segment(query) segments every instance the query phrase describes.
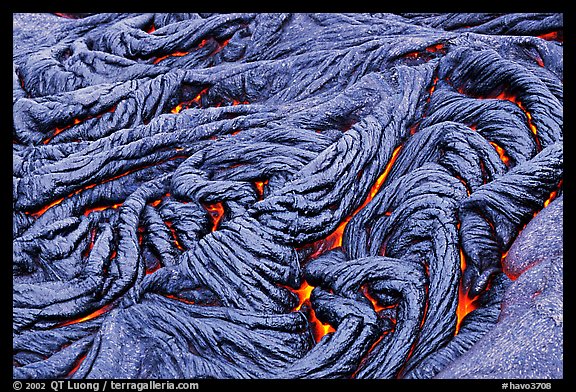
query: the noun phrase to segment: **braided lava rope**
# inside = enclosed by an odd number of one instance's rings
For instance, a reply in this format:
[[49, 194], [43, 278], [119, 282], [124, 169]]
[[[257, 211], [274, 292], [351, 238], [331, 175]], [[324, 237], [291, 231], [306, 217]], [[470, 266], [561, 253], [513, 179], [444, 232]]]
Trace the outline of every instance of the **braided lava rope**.
[[[15, 30], [13, 69], [13, 376], [24, 378], [431, 378], [467, 351], [498, 323], [503, 296], [513, 280], [503, 272], [502, 259], [526, 224], [562, 190], [563, 164], [562, 14], [112, 14], [78, 15], [36, 15], [47, 23], [45, 28]], [[25, 25], [28, 15], [15, 15], [15, 25]]]

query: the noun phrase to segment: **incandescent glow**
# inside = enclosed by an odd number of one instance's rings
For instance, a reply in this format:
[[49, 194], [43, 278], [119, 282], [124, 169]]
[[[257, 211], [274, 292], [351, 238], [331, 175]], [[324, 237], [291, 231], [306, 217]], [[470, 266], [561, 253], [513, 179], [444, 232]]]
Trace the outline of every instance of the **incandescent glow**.
[[176, 114], [180, 113], [182, 109], [186, 109], [190, 108], [194, 105], [198, 107], [202, 107], [202, 103], [201, 100], [204, 95], [208, 92], [208, 88], [205, 88], [199, 92], [193, 99], [179, 103], [179, 104], [170, 110], [171, 113]]
[[[334, 332], [335, 330], [331, 325], [322, 323], [317, 317], [313, 309], [310, 307], [309, 321], [312, 326], [312, 332], [314, 336], [315, 341], [318, 342], [322, 339], [322, 337], [331, 332]], [[291, 291], [298, 295], [299, 303], [293, 311], [299, 311], [305, 303], [309, 303], [311, 293], [314, 287], [309, 285], [306, 281], [303, 281], [302, 285], [296, 290], [291, 289]]]
[[[456, 334], [458, 334], [460, 330], [461, 324], [464, 317], [477, 308], [475, 301], [478, 297], [472, 298], [469, 297], [463, 286], [462, 278], [461, 277], [459, 287], [458, 306], [456, 311], [457, 321], [456, 330]], [[465, 271], [466, 267], [465, 257], [463, 253], [462, 249], [460, 249], [460, 253], [461, 269], [462, 273]]]
[[119, 203], [115, 204], [107, 206], [102, 206], [98, 207], [88, 208], [84, 211], [83, 215], [86, 216], [90, 215], [93, 212], [97, 211], [101, 211], [109, 209], [117, 209], [124, 203]]
[[563, 32], [561, 31], [555, 31], [551, 32], [539, 35], [538, 38], [539, 38], [550, 41], [554, 41], [563, 42]]
[[161, 268], [161, 267], [160, 263], [158, 263], [153, 267], [148, 269], [148, 268], [146, 269], [145, 274], [148, 275], [152, 274]]
[[543, 206], [546, 207], [550, 204], [550, 202], [554, 200], [555, 199], [557, 195], [557, 191], [552, 191], [548, 199], [544, 202]]
[[490, 142], [491, 145], [495, 148], [499, 155], [503, 163], [507, 166], [509, 165], [509, 158], [507, 155], [505, 150], [497, 144], [494, 142]]
[[370, 189], [366, 198], [362, 204], [350, 215], [345, 218], [337, 227], [333, 232], [323, 239], [316, 242], [315, 247], [316, 251], [311, 256], [312, 258], [316, 257], [323, 252], [343, 246], [342, 245], [343, 235], [346, 226], [352, 218], [354, 216], [361, 210], [376, 196], [389, 174], [395, 162], [402, 147], [402, 144], [394, 149], [391, 157], [382, 174], [378, 177], [376, 181]]
[[300, 310], [303, 304], [308, 300], [309, 300], [311, 293], [314, 287], [309, 285], [306, 281], [304, 281], [299, 289], [295, 290], [294, 289], [294, 293], [298, 295], [299, 299], [299, 303], [297, 307], [295, 309], [296, 311]]
[[213, 224], [212, 231], [216, 231], [217, 230], [225, 212], [224, 206], [223, 206], [222, 202], [218, 202], [216, 203], [203, 206], [205, 207], [205, 208], [210, 214]]
[[185, 303], [190, 305], [194, 305], [195, 303], [195, 302], [184, 298], [169, 294], [167, 295], [165, 295], [165, 297]]
[[63, 197], [61, 198], [56, 200], [45, 206], [36, 212], [30, 214], [35, 218], [37, 218], [44, 214], [46, 211], [56, 205], [60, 204], [65, 198]]
[[180, 250], [184, 250], [184, 249], [180, 243], [178, 238], [177, 233], [174, 227], [173, 226], [172, 222], [168, 221], [165, 221], [166, 226], [168, 227], [174, 240], [175, 246]]
[[116, 106], [113, 106], [98, 114], [94, 115], [89, 115], [82, 118], [74, 118], [72, 122], [62, 127], [56, 127], [53, 133], [41, 142], [45, 145], [51, 142], [54, 137], [73, 126], [80, 124], [85, 121], [95, 118], [101, 118], [104, 113], [114, 113], [116, 109]]
[[149, 34], [153, 33], [156, 29], [155, 25], [153, 23], [144, 31]]
[[186, 51], [181, 52], [179, 51], [156, 58], [153, 62], [153, 64], [157, 64], [162, 61], [170, 57], [181, 57], [186, 55], [190, 53]]
[[76, 319], [65, 322], [57, 325], [57, 327], [61, 327], [74, 324], [80, 323], [94, 319], [107, 312], [112, 309], [113, 305], [112, 304], [108, 304], [97, 310], [81, 318]]
[[71, 370], [67, 375], [67, 377], [69, 377], [76, 373], [77, 371], [80, 367], [83, 362], [86, 358], [86, 354], [83, 355], [77, 359], [74, 366]]
[[367, 288], [367, 287], [364, 286], [362, 289], [362, 292], [367, 299], [371, 302], [375, 311], [378, 312], [382, 310], [388, 308], [379, 304], [377, 299], [376, 299], [372, 296], [370, 294]]
[[264, 186], [268, 184], [268, 180], [263, 180], [259, 181], [255, 181], [254, 184], [256, 188], [257, 194], [260, 201], [263, 197], [264, 191]]
[[[528, 127], [534, 136], [534, 138], [538, 151], [541, 151], [542, 149], [538, 135], [538, 131], [536, 125], [534, 124], [532, 115], [518, 98], [507, 91], [503, 89], [503, 91], [493, 98], [500, 100], [506, 100], [511, 102], [518, 106], [522, 110], [525, 115], [527, 119], [527, 123]], [[481, 99], [483, 97], [476, 97]], [[459, 90], [461, 93], [463, 91]]]

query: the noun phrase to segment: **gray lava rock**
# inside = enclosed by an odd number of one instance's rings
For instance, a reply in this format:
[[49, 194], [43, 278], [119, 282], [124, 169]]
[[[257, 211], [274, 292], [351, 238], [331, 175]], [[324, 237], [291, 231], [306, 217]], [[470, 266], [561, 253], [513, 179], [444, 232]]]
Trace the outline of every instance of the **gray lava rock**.
[[554, 379], [563, 378], [563, 197], [561, 196], [538, 214], [523, 230], [511, 247], [504, 264], [506, 270], [519, 275], [506, 291], [499, 320], [492, 330], [481, 339], [468, 351], [438, 374], [437, 378], [487, 378]]

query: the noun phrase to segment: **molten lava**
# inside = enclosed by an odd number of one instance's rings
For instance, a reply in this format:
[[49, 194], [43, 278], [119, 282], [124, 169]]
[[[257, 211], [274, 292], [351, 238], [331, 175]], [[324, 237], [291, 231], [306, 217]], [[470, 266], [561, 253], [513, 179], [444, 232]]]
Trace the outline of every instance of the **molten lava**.
[[167, 58], [172, 57], [181, 57], [186, 55], [190, 53], [186, 51], [182, 52], [178, 51], [170, 54], [166, 55], [156, 58], [153, 62], [153, 64], [157, 64]]
[[[32, 213], [26, 212], [24, 213], [37, 218], [45, 213], [49, 209], [56, 205], [60, 204], [63, 200], [79, 194], [85, 190], [93, 188], [97, 185], [101, 185], [106, 183], [123, 177], [138, 171], [152, 167], [156, 165], [159, 165], [171, 160], [188, 158], [188, 156], [183, 155], [178, 155], [156, 163], [134, 168], [128, 170], [124, 172], [109, 178], [105, 179], [98, 183], [89, 184], [82, 187], [72, 192], [66, 196], [56, 200], [38, 210], [38, 211]], [[98, 207], [90, 210], [90, 212], [97, 210], [112, 208], [117, 209], [122, 203], [116, 204], [102, 208]]]
[[97, 310], [81, 318], [76, 319], [58, 324], [56, 327], [62, 327], [87, 321], [94, 319], [107, 312], [113, 308], [113, 304], [108, 304]]
[[537, 146], [537, 150], [540, 151], [542, 150], [538, 136], [538, 132], [537, 128], [533, 122], [533, 119], [531, 114], [525, 107], [522, 102], [518, 100], [515, 96], [510, 94], [506, 91], [503, 91], [494, 98], [502, 100], [507, 100], [515, 104], [523, 111], [527, 118], [528, 127], [533, 134], [535, 142]]
[[505, 150], [497, 144], [494, 142], [490, 142], [491, 145], [495, 148], [499, 155], [503, 163], [507, 166], [509, 166], [509, 158], [507, 155]]
[[349, 216], [345, 218], [333, 232], [324, 239], [319, 241], [318, 245], [314, 247], [318, 250], [311, 256], [314, 257], [323, 252], [342, 246], [342, 241], [344, 230], [346, 226], [352, 218], [354, 216], [366, 206], [376, 195], [389, 174], [393, 166], [402, 147], [402, 144], [394, 149], [391, 157], [382, 174], [377, 179], [373, 186], [371, 188], [364, 202]]
[[120, 207], [123, 203], [118, 203], [112, 205], [89, 208], [88, 208], [84, 211], [83, 215], [86, 216], [90, 215], [92, 212], [97, 211], [101, 211], [109, 209], [116, 209]]
[[375, 311], [378, 312], [382, 310], [391, 307], [387, 307], [381, 306], [378, 302], [378, 300], [371, 296], [366, 286], [363, 286], [361, 289], [364, 295], [372, 304]]
[[180, 250], [184, 250], [184, 249], [180, 243], [175, 229], [174, 228], [172, 222], [168, 221], [165, 221], [166, 226], [168, 227], [170, 231], [174, 241], [176, 247]]
[[180, 103], [172, 109], [169, 111], [174, 114], [178, 114], [183, 109], [187, 109], [193, 106], [198, 107], [202, 107], [201, 98], [208, 93], [208, 88], [205, 88], [199, 92], [193, 100], [184, 101]]
[[222, 202], [217, 202], [217, 203], [206, 205], [204, 205], [204, 207], [210, 214], [213, 223], [212, 230], [210, 231], [215, 231], [217, 230], [225, 212], [224, 206], [223, 206]]
[[[312, 326], [312, 331], [315, 341], [318, 342], [328, 333], [336, 331], [331, 325], [322, 323], [316, 316], [314, 311], [310, 305], [309, 321]], [[299, 304], [294, 310], [298, 312], [305, 303], [310, 303], [310, 296], [312, 291], [314, 287], [309, 285], [305, 280], [298, 290], [290, 290], [299, 296]]]
[[94, 245], [95, 238], [96, 232], [96, 228], [93, 228], [91, 231], [90, 237], [90, 241], [88, 246], [84, 252], [82, 253], [83, 258], [87, 258], [92, 250]]
[[557, 195], [557, 191], [552, 191], [549, 198], [543, 203], [543, 206], [546, 207], [550, 204], [551, 201], [555, 199]]
[[309, 285], [306, 281], [303, 281], [303, 282], [300, 288], [292, 291], [299, 296], [299, 303], [297, 307], [295, 309], [296, 311], [300, 310], [303, 304], [308, 300], [309, 300], [311, 293], [314, 287]]
[[86, 354], [84, 354], [77, 359], [74, 366], [71, 370], [67, 375], [67, 377], [69, 377], [76, 373], [76, 372], [80, 367], [83, 362], [86, 358]]
[[[459, 289], [458, 306], [456, 312], [457, 317], [456, 334], [458, 334], [460, 330], [461, 325], [463, 318], [478, 307], [475, 303], [477, 297], [471, 299], [468, 294], [464, 289], [462, 279], [460, 279]], [[461, 271], [464, 272], [466, 268], [466, 263], [464, 254], [461, 248], [460, 251]]]
[[446, 54], [446, 49], [443, 43], [437, 43], [439, 44], [434, 44], [427, 47], [422, 51], [414, 51], [404, 54], [405, 58], [413, 59], [417, 59], [421, 58], [427, 61], [431, 60], [433, 57], [430, 55], [435, 53]]
[[159, 262], [157, 264], [150, 268], [147, 268], [145, 272], [146, 275], [148, 275], [152, 274], [158, 270], [162, 267]]
[[104, 113], [114, 113], [117, 106], [113, 106], [98, 114], [94, 115], [88, 115], [81, 118], [74, 118], [72, 123], [64, 126], [60, 128], [56, 127], [53, 133], [48, 137], [41, 142], [46, 145], [56, 136], [65, 130], [66, 130], [87, 120], [94, 118], [101, 118]]
[[260, 181], [255, 181], [254, 183], [257, 193], [259, 201], [260, 200], [262, 200], [264, 192], [264, 186], [268, 184], [268, 180], [262, 180]]
[[164, 296], [166, 297], [181, 302], [188, 304], [193, 305], [195, 304], [195, 302], [184, 298], [169, 294], [168, 294]]
[[554, 41], [563, 42], [563, 31], [559, 30], [561, 31], [555, 31], [539, 35], [538, 38], [545, 39], [543, 40]]
[[152, 23], [146, 30], [145, 28], [146, 33], [150, 34], [154, 32], [156, 29], [155, 25]]
[[46, 211], [56, 205], [60, 204], [65, 198], [63, 197], [61, 198], [56, 200], [47, 205], [36, 212], [29, 214], [35, 218], [37, 218], [44, 214]]

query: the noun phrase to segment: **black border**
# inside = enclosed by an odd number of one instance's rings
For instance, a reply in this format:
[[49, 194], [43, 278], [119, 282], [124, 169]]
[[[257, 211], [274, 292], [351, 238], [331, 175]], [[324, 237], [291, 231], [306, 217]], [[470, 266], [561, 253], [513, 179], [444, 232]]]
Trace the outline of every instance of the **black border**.
[[[109, 2], [65, 2], [54, 4], [23, 2], [8, 5], [9, 11], [3, 13], [3, 27], [12, 25], [12, 13], [23, 12], [53, 12], [57, 11], [76, 12], [155, 12], [319, 12], [518, 12], [558, 12], [564, 14], [564, 88], [565, 107], [574, 108], [572, 90], [574, 83], [572, 73], [574, 68], [572, 59], [574, 38], [572, 27], [572, 15], [569, 11], [569, 3], [560, 3], [542, 2], [538, 4], [528, 4], [523, 2], [521, 7], [501, 2], [496, 6], [482, 2], [460, 4], [456, 7], [434, 2], [423, 4], [417, 2], [389, 4], [380, 2], [312, 3], [298, 5], [294, 11], [294, 4], [271, 2], [266, 3], [246, 2], [237, 2], [231, 7], [225, 3], [209, 2], [192, 3], [188, 2]], [[564, 379], [556, 380], [515, 379], [403, 380], [270, 380], [266, 379], [250, 380], [185, 380], [198, 383], [201, 391], [207, 388], [258, 388], [267, 389], [280, 386], [289, 388], [300, 387], [344, 387], [363, 388], [398, 387], [457, 389], [461, 391], [466, 386], [476, 386], [490, 390], [502, 390], [502, 383], [551, 383], [551, 390], [562, 390], [569, 385], [574, 385], [574, 374], [571, 370], [573, 352], [572, 322], [564, 321], [564, 348], [563, 353]], [[564, 198], [569, 199], [572, 191], [572, 183], [570, 178], [573, 156], [569, 153], [565, 155], [563, 191]], [[6, 363], [0, 367], [8, 373], [4, 383], [9, 390], [13, 390], [12, 365], [8, 363], [11, 353], [5, 352]], [[2, 274], [4, 294], [2, 298], [12, 298], [12, 280], [10, 275]], [[564, 128], [568, 146], [575, 146], [568, 141], [572, 136], [572, 116], [564, 116]], [[564, 297], [568, 299], [568, 306], [564, 312], [564, 317], [570, 319], [573, 302], [570, 288]], [[12, 207], [0, 209], [0, 213], [5, 215], [2, 221], [11, 226], [12, 220]], [[11, 188], [5, 187], [2, 196], [5, 200], [4, 206], [12, 206]], [[4, 132], [6, 138], [10, 137], [11, 117], [7, 114], [2, 116], [6, 127]], [[565, 276], [574, 277], [572, 259], [564, 263]], [[32, 382], [44, 382], [48, 391], [51, 380], [21, 380], [25, 384]], [[7, 72], [2, 80], [8, 85], [8, 72], [12, 72], [11, 65], [6, 62]], [[5, 86], [8, 105], [11, 101], [11, 86]], [[9, 351], [8, 338], [4, 337], [1, 347]], [[85, 380], [91, 382], [98, 382], [102, 391], [103, 380]], [[113, 381], [136, 382], [146, 380], [128, 380], [117, 379]], [[11, 156], [11, 152], [7, 151], [3, 158]], [[565, 242], [571, 238], [564, 232]], [[3, 170], [3, 175], [9, 176], [8, 170]], [[10, 320], [12, 325], [12, 313], [8, 309]], [[4, 183], [11, 184], [11, 179], [7, 178]], [[184, 380], [157, 380], [175, 382]], [[12, 246], [6, 246], [2, 248], [11, 250]], [[3, 146], [10, 146], [7, 139]], [[5, 167], [11, 166], [11, 162], [6, 162]], [[13, 37], [12, 32], [6, 32], [5, 37], [9, 34]], [[11, 234], [11, 227], [7, 227], [7, 231]], [[13, 39], [3, 41], [13, 43]]]

